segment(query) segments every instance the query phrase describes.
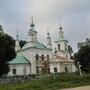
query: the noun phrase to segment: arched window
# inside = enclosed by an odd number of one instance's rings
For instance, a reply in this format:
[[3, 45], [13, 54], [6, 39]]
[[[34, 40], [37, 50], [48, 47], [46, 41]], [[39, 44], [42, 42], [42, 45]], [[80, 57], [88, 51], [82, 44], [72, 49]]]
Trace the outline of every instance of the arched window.
[[37, 66], [36, 71], [37, 75], [39, 72], [39, 67]]
[[67, 44], [65, 44], [65, 50], [69, 50], [67, 48]]
[[16, 74], [16, 69], [13, 69], [12, 73], [15, 74]]
[[57, 68], [55, 66], [54, 71], [56, 74], [57, 72]]
[[65, 72], [67, 73], [68, 72], [68, 68], [66, 66], [65, 68]]
[[49, 55], [47, 55], [47, 61], [49, 61]]
[[44, 59], [44, 55], [42, 55], [42, 62]]
[[38, 62], [39, 58], [38, 54], [36, 54], [36, 55], [36, 59]]
[[55, 49], [55, 53], [57, 53], [56, 47]]
[[58, 44], [58, 51], [60, 51], [60, 44]]
[[48, 73], [50, 73], [50, 68], [48, 68]]

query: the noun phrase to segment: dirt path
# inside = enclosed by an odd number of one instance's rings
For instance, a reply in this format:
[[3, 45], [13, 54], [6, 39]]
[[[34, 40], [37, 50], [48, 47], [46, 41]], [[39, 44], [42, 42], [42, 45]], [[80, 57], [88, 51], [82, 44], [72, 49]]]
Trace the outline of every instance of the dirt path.
[[83, 86], [81, 87], [74, 88], [64, 89], [59, 89], [62, 90], [90, 90], [90, 86]]

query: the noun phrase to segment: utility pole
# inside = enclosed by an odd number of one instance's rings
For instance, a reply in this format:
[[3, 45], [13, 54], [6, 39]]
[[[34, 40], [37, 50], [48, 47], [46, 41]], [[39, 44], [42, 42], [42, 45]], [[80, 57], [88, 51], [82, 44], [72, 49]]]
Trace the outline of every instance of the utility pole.
[[77, 64], [78, 63], [79, 72], [81, 79], [82, 77], [81, 66], [78, 60]]

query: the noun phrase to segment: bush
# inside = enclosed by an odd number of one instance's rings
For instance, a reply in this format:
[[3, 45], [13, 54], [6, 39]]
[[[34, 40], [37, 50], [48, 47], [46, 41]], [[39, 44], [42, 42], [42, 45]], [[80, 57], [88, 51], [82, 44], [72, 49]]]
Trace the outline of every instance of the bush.
[[31, 82], [24, 83], [10, 84], [4, 85], [0, 85], [0, 90], [56, 90], [62, 88], [68, 88], [80, 86], [90, 85], [90, 75], [88, 75], [84, 74], [83, 77], [84, 78], [79, 78], [81, 77], [76, 74], [69, 74], [61, 73], [63, 74], [59, 74], [49, 75], [43, 78], [43, 77], [42, 75], [41, 79], [35, 80], [29, 81]]

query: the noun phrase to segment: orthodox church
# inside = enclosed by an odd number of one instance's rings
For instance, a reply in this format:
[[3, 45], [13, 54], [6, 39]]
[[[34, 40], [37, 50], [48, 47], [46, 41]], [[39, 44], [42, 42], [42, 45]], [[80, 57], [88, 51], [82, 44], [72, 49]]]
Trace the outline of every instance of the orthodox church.
[[51, 40], [50, 34], [48, 31], [47, 35], [46, 40], [47, 38], [47, 45], [45, 45], [39, 42], [39, 40], [37, 40], [37, 32], [34, 27], [35, 27], [34, 22], [33, 24], [33, 19], [30, 25], [30, 28], [28, 32], [29, 40], [22, 48], [20, 48], [18, 34], [17, 37], [15, 45], [16, 44], [15, 50], [16, 49], [17, 54], [16, 58], [9, 62], [10, 70], [8, 74], [8, 76], [15, 76], [20, 75], [18, 76], [27, 75], [39, 75], [43, 73], [57, 73], [66, 72], [70, 73], [71, 72], [75, 72], [76, 70], [74, 63], [74, 62], [75, 61], [71, 60], [69, 51], [68, 50], [68, 42], [64, 37], [61, 25], [60, 26], [58, 32], [59, 30], [59, 35], [58, 40], [55, 41], [54, 46], [54, 53], [52, 47], [53, 46]]

